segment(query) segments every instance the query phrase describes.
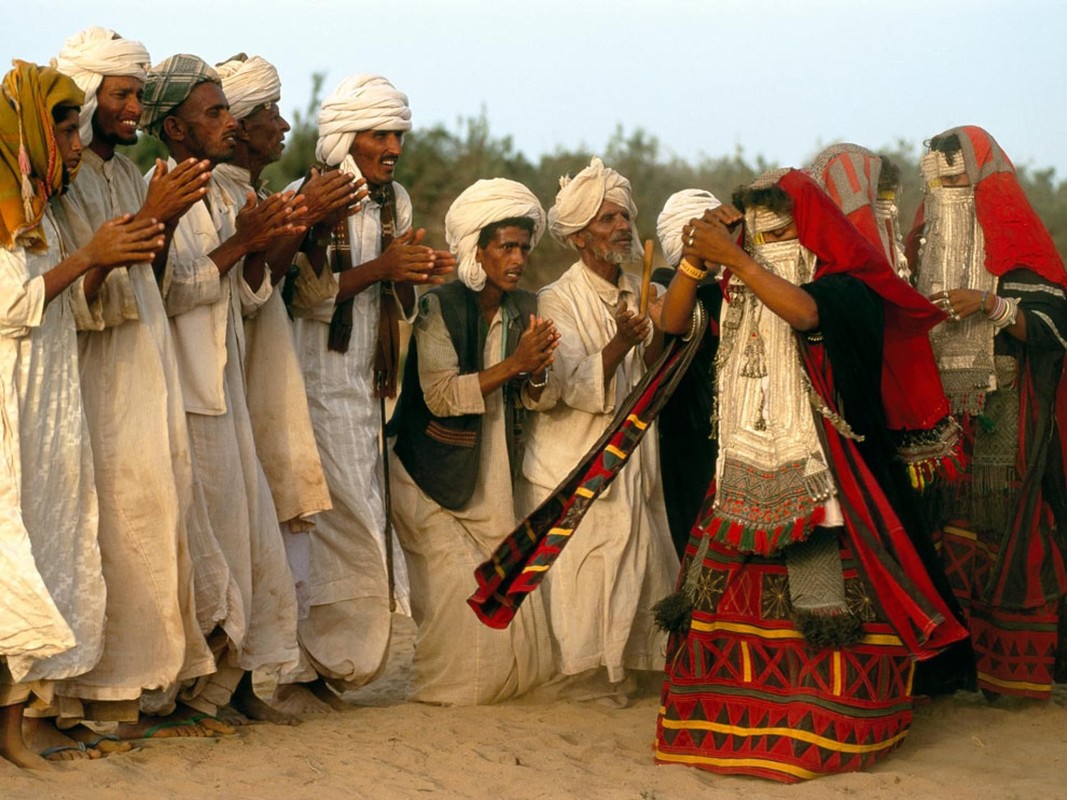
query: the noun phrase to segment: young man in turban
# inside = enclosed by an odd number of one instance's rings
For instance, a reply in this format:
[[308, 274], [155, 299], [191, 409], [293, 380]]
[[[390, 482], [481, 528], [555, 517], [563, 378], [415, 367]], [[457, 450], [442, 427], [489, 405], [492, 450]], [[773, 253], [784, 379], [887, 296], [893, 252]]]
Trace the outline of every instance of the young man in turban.
[[[317, 514], [330, 508], [331, 502], [309, 415], [306, 388], [294, 346], [292, 327], [280, 289], [296, 248], [283, 244], [254, 257], [266, 259], [270, 277], [276, 288], [267, 302], [244, 322], [245, 339], [244, 366], [250, 415], [258, 454], [270, 486], [294, 578], [298, 601], [298, 618], [306, 619], [309, 609], [308, 579], [310, 538]], [[237, 208], [242, 207], [247, 193], [260, 184], [262, 169], [282, 156], [284, 136], [290, 127], [278, 110], [282, 83], [274, 66], [261, 57], [240, 54], [217, 66], [231, 111], [238, 123], [237, 145], [233, 161], [217, 166], [215, 177]], [[343, 214], [357, 199], [354, 180], [338, 170], [324, 175], [315, 175], [300, 188], [307, 211], [300, 217], [301, 225], [314, 226], [330, 215]], [[299, 715], [346, 707], [338, 697], [323, 686], [313, 686], [314, 696], [301, 696], [284, 674], [275, 696], [281, 710]], [[332, 273], [327, 270], [310, 284], [324, 295], [337, 288]], [[306, 655], [301, 654], [300, 672], [308, 668]], [[298, 246], [303, 236], [292, 238]]]
[[[938, 594], [869, 464], [893, 457], [883, 418], [880, 375], [884, 338], [908, 336], [935, 325], [941, 314], [893, 273], [881, 252], [867, 242], [809, 176], [793, 169], [770, 172], [733, 198], [739, 210], [724, 205], [683, 227], [684, 258], [664, 301], [660, 324], [671, 334], [688, 331], [698, 282], [719, 265], [728, 270], [715, 369], [715, 433], [719, 442], [715, 477], [693, 531], [674, 604], [661, 606], [661, 619], [672, 628], [656, 747], [656, 760], [791, 782], [866, 766], [896, 747], [910, 726], [913, 658], [927, 658], [966, 635]], [[726, 227], [744, 221], [744, 248]]]
[[977, 683], [989, 697], [1006, 694], [1047, 700], [1057, 676], [1054, 667], [1064, 625], [1062, 602], [1067, 590], [1063, 548], [1067, 509], [1064, 474], [1064, 403], [1067, 393], [1063, 369], [1067, 337], [1067, 273], [1050, 236], [1025, 197], [1010, 160], [986, 130], [966, 125], [935, 136], [921, 164], [927, 193], [909, 242], [919, 290], [950, 315], [929, 334], [944, 388], [953, 409], [963, 423], [969, 466], [957, 479], [936, 488], [946, 571], [968, 616], [977, 656]]
[[[525, 513], [533, 509], [569, 474], [578, 458], [594, 444], [612, 420], [616, 408], [640, 380], [662, 342], [648, 318], [638, 315], [638, 285], [621, 267], [633, 258], [638, 237], [633, 223], [636, 213], [628, 180], [596, 158], [572, 179], [564, 178], [548, 218], [553, 237], [576, 250], [580, 259], [559, 279], [541, 290], [538, 298], [540, 313], [554, 322], [562, 338], [531, 424], [519, 497]], [[654, 439], [647, 439], [607, 492], [592, 506], [582, 526], [544, 580], [560, 673], [568, 677], [564, 691], [576, 697], [601, 697], [605, 703], [626, 704], [634, 682], [626, 683], [627, 670], [652, 671], [661, 669], [664, 638], [652, 620], [651, 605], [670, 590], [677, 567], [659, 481], [657, 450]]]
[[[99, 539], [107, 593], [107, 622], [103, 655], [93, 670], [59, 686], [61, 722], [80, 719], [138, 723], [139, 705], [147, 715], [139, 725], [120, 725], [119, 736], [137, 737], [161, 722], [155, 716], [172, 712], [175, 683], [213, 672], [214, 662], [197, 621], [186, 522], [194, 495], [189, 445], [173, 343], [152, 263], [113, 268], [102, 281], [98, 270], [76, 286], [87, 302], [74, 305], [80, 343], [79, 361], [83, 397], [92, 445], [100, 514]], [[192, 159], [171, 171], [160, 167], [147, 187], [137, 167], [115, 148], [135, 143], [149, 56], [143, 45], [103, 28], [90, 28], [70, 38], [52, 64], [82, 88], [81, 134], [85, 148], [78, 176], [58, 203], [57, 222], [65, 241], [74, 248], [86, 244], [107, 220], [122, 212], [162, 221], [168, 241], [181, 215], [205, 193], [209, 163]], [[100, 738], [87, 729], [75, 728], [70, 733], [91, 742]], [[160, 736], [202, 732], [190, 725], [183, 731], [168, 727]]]
[[[215, 714], [233, 700], [244, 712], [258, 718], [276, 718], [271, 709], [250, 691], [233, 695], [248, 670], [282, 670], [296, 662], [296, 600], [271, 493], [257, 454], [247, 402], [243, 357], [246, 347], [243, 319], [263, 306], [273, 290], [262, 254], [275, 243], [300, 231], [291, 221], [299, 211], [290, 192], [259, 200], [249, 191], [240, 209], [214, 178], [207, 185], [207, 195], [182, 216], [175, 232], [163, 278], [164, 296], [175, 340], [194, 464], [204, 491], [210, 527], [226, 558], [229, 575], [219, 572], [210, 585], [197, 584], [197, 591], [226, 592], [225, 580], [233, 579], [238, 591], [209, 639], [218, 664], [217, 672], [182, 691], [181, 699], [200, 713]], [[172, 162], [193, 158], [217, 165], [234, 158], [238, 129], [216, 71], [194, 55], [175, 55], [150, 70], [145, 87], [142, 126], [167, 144]]]
[[[65, 258], [48, 203], [67, 188], [81, 158], [78, 112], [84, 94], [70, 79], [55, 70], [18, 62], [4, 78], [0, 97], [0, 390], [5, 430], [0, 458], [0, 529], [4, 565], [0, 623], [0, 756], [24, 767], [44, 764], [22, 741], [22, 709], [32, 690], [45, 702], [53, 701], [57, 683], [89, 671], [101, 656], [105, 618], [105, 589], [97, 541], [97, 504], [91, 450], [78, 381], [78, 346], [71, 307], [85, 300], [65, 290], [87, 272], [152, 260], [162, 246], [162, 226], [153, 219], [134, 220], [128, 215], [104, 224], [88, 243]], [[33, 747], [63, 759], [77, 752], [76, 744], [48, 724], [32, 725]]]
[[551, 322], [537, 316], [536, 296], [517, 288], [530, 254], [545, 230], [545, 214], [537, 198], [522, 184], [500, 178], [475, 182], [452, 203], [445, 220], [446, 238], [457, 260], [459, 280], [424, 293], [405, 367], [400, 403], [392, 424], [397, 430], [393, 468], [393, 515], [410, 570], [412, 610], [418, 629], [413, 670], [413, 700], [464, 705], [498, 702], [524, 693], [547, 680], [553, 673], [551, 642], [542, 598], [530, 597], [505, 631], [483, 626], [467, 605], [473, 569], [490, 557], [503, 538], [515, 528], [517, 516], [511, 488], [522, 464], [526, 405], [540, 397], [558, 339]]
[[[298, 354], [304, 373], [315, 436], [329, 486], [332, 509], [319, 514], [310, 541], [310, 608], [299, 626], [301, 647], [309, 662], [296, 679], [321, 694], [326, 682], [336, 690], [361, 686], [382, 673], [390, 641], [393, 537], [387, 535], [382, 455], [379, 441], [385, 398], [395, 396], [399, 314], [414, 314], [414, 285], [440, 281], [454, 263], [451, 256], [421, 244], [424, 231], [413, 229], [410, 197], [393, 178], [411, 116], [406, 96], [381, 76], [357, 75], [345, 79], [321, 106], [316, 154], [325, 171], [338, 170], [366, 182], [370, 195], [356, 212], [312, 226], [297, 261], [299, 268], [292, 307]], [[396, 581], [401, 607], [406, 606], [406, 577], [399, 571]], [[335, 291], [322, 292], [323, 278], [334, 280]]]

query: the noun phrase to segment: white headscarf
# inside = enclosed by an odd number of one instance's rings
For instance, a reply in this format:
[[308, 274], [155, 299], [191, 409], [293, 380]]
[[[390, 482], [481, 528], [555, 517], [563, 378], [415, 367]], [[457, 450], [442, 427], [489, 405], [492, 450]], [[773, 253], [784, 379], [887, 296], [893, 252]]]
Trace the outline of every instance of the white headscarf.
[[279, 101], [281, 94], [281, 82], [276, 68], [266, 60], [258, 56], [247, 57], [243, 52], [216, 66], [216, 70], [222, 81], [222, 88], [229, 102], [232, 115], [238, 120], [244, 119], [261, 106]]
[[51, 60], [51, 66], [73, 79], [85, 95], [80, 114], [80, 134], [83, 146], [87, 147], [92, 140], [92, 121], [97, 105], [97, 93], [104, 76], [130, 76], [144, 81], [151, 62], [148, 52], [141, 42], [120, 38], [113, 30], [93, 26], [69, 38], [59, 55]]
[[596, 215], [604, 201], [614, 202], [630, 211], [634, 251], [634, 256], [639, 252], [640, 240], [634, 221], [637, 215], [637, 208], [633, 201], [630, 182], [615, 170], [605, 167], [600, 157], [593, 157], [589, 165], [572, 178], [568, 176], [560, 177], [560, 190], [557, 194], [554, 205], [548, 213], [548, 226], [553, 237], [574, 249], [570, 236], [586, 227]]
[[407, 95], [397, 90], [385, 77], [369, 74], [358, 74], [345, 79], [323, 103], [318, 117], [319, 137], [316, 148], [316, 158], [329, 166], [341, 165], [342, 169], [357, 178], [362, 177], [349, 153], [356, 134], [362, 131], [377, 130], [409, 131], [412, 127]]
[[685, 189], [670, 196], [657, 219], [657, 236], [668, 264], [676, 268], [681, 259], [683, 249], [682, 230], [692, 218], [702, 218], [705, 211], [719, 207], [722, 202], [709, 191], [697, 189]]
[[477, 244], [481, 231], [492, 223], [511, 218], [526, 217], [535, 222], [531, 238], [531, 248], [535, 247], [543, 234], [546, 226], [545, 212], [537, 198], [527, 187], [513, 180], [495, 178], [479, 180], [460, 194], [449, 208], [445, 220], [445, 236], [450, 249], [458, 261], [457, 274], [459, 279], [473, 291], [481, 291], [486, 282], [486, 273], [476, 258]]

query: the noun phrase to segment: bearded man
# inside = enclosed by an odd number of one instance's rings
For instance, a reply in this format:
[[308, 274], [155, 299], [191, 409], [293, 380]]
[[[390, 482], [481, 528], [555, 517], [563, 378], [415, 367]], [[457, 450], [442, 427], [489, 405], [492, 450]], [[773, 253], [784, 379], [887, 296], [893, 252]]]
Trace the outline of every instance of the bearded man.
[[[656, 747], [656, 760], [789, 782], [865, 767], [897, 746], [910, 725], [913, 658], [928, 658], [966, 634], [942, 601], [870, 464], [893, 457], [884, 419], [880, 377], [884, 338], [895, 340], [927, 329], [941, 318], [939, 312], [894, 274], [882, 254], [863, 238], [808, 175], [792, 169], [768, 173], [734, 196], [734, 205], [717, 208], [685, 226], [683, 259], [664, 300], [660, 324], [671, 334], [688, 331], [698, 283], [720, 265], [728, 270], [715, 368], [715, 430], [719, 445], [714, 480], [692, 533], [676, 597], [659, 608], [660, 618], [672, 631]], [[744, 248], [727, 228], [744, 222]], [[853, 678], [879, 674], [877, 683]]]
[[941, 501], [935, 511], [943, 529], [942, 551], [947, 571], [968, 618], [977, 656], [977, 683], [989, 697], [1009, 694], [1047, 700], [1054, 684], [1058, 648], [1062, 667], [1063, 598], [1067, 592], [1063, 538], [1067, 512], [1063, 462], [1067, 439], [1062, 408], [1056, 413], [1057, 392], [1067, 398], [1063, 368], [1067, 337], [1067, 274], [1051, 237], [1025, 197], [1012, 164], [992, 136], [978, 127], [953, 128], [932, 138], [922, 164], [926, 195], [909, 242], [918, 288], [949, 313], [949, 319], [931, 331], [930, 338], [946, 394], [964, 426], [969, 468], [934, 496]]
[[[297, 209], [291, 194], [284, 193], [259, 201], [251, 191], [240, 209], [214, 178], [206, 184], [207, 194], [180, 217], [163, 277], [164, 297], [176, 346], [194, 465], [202, 484], [210, 526], [223, 553], [230, 573], [213, 575], [211, 583], [197, 584], [197, 592], [225, 593], [225, 581], [231, 577], [239, 591], [229, 606], [231, 612], [209, 636], [219, 670], [183, 690], [181, 699], [200, 712], [214, 715], [234, 699], [249, 716], [282, 720], [249, 690], [233, 697], [241, 678], [252, 669], [282, 670], [297, 661], [295, 595], [269, 487], [257, 455], [248, 407], [242, 355], [246, 348], [243, 319], [264, 305], [273, 289], [261, 254], [277, 241], [300, 232], [290, 221]], [[234, 158], [238, 130], [216, 72], [199, 58], [182, 54], [166, 59], [148, 73], [141, 126], [167, 144], [172, 160], [205, 159], [216, 165]]]
[[[538, 292], [539, 313], [555, 322], [561, 341], [531, 424], [519, 495], [524, 514], [535, 508], [563, 479], [606, 429], [619, 405], [639, 381], [663, 344], [648, 318], [638, 314], [638, 285], [620, 266], [636, 254], [635, 208], [628, 180], [596, 158], [572, 179], [564, 178], [548, 218], [553, 237], [576, 250], [580, 259], [557, 280]], [[628, 669], [644, 673], [662, 668], [663, 635], [653, 625], [651, 605], [670, 589], [677, 566], [658, 477], [657, 448], [650, 436], [615, 482], [591, 508], [579, 532], [545, 578], [546, 596], [560, 673], [568, 677], [566, 691], [575, 697], [603, 698], [606, 703], [624, 705], [635, 686], [625, 683]]]
[[[60, 721], [86, 719], [138, 723], [139, 703], [147, 715], [140, 724], [120, 726], [120, 736], [141, 737], [160, 721], [152, 717], [174, 711], [172, 687], [180, 681], [211, 673], [215, 664], [197, 622], [186, 522], [193, 499], [190, 453], [174, 348], [152, 263], [112, 269], [103, 280], [97, 269], [76, 286], [87, 302], [74, 305], [79, 330], [81, 386], [94, 453], [94, 471], [100, 502], [99, 539], [107, 592], [107, 620], [103, 657], [91, 671], [60, 686]], [[137, 167], [115, 150], [135, 142], [149, 57], [143, 45], [103, 28], [90, 28], [68, 39], [53, 66], [71, 77], [85, 93], [81, 112], [82, 166], [70, 190], [60, 199], [57, 219], [61, 233], [72, 248], [86, 245], [104, 222], [128, 212], [139, 219], [155, 218], [164, 223], [168, 241], [181, 215], [205, 193], [209, 162], [192, 159], [172, 171], [159, 168], [147, 187]], [[69, 733], [92, 743], [100, 738], [84, 728]], [[167, 728], [168, 735], [195, 733]]]
[[54, 700], [57, 684], [90, 671], [101, 657], [104, 639], [106, 593], [97, 540], [98, 510], [91, 449], [78, 380], [78, 348], [72, 306], [85, 303], [84, 296], [66, 290], [89, 271], [151, 261], [163, 246], [162, 225], [153, 220], [133, 220], [128, 214], [104, 224], [86, 245], [64, 257], [58, 231], [49, 209], [50, 201], [66, 189], [82, 158], [78, 112], [84, 94], [72, 80], [53, 69], [17, 61], [3, 81], [0, 105], [0, 360], [0, 396], [5, 431], [0, 452], [0, 535], [3, 541], [3, 590], [0, 602], [0, 756], [24, 768], [45, 766], [40, 754], [59, 759], [86, 755], [86, 750], [48, 724], [29, 726], [32, 751], [23, 740], [23, 709], [32, 691], [46, 705]]
[[[390, 565], [395, 539], [387, 534], [382, 454], [379, 442], [385, 398], [394, 396], [399, 342], [398, 317], [414, 315], [414, 285], [440, 281], [455, 261], [450, 255], [420, 244], [425, 231], [413, 229], [410, 197], [393, 178], [411, 116], [406, 96], [381, 76], [357, 75], [345, 79], [321, 106], [316, 154], [323, 171], [338, 171], [365, 181], [370, 194], [355, 213], [328, 217], [311, 227], [299, 255], [292, 307], [297, 346], [306, 385], [315, 437], [329, 486], [332, 509], [319, 514], [310, 538], [309, 610], [299, 624], [299, 640], [306, 659], [295, 679], [328, 700], [326, 682], [337, 691], [364, 685], [383, 672], [390, 639], [392, 589]], [[401, 608], [406, 608], [406, 579], [400, 559], [395, 581]]]

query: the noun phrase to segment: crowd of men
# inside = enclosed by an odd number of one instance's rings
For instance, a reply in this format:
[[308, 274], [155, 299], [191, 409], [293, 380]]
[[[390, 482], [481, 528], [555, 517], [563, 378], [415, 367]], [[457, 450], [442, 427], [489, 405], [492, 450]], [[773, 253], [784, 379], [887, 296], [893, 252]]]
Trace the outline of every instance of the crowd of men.
[[[1011, 162], [985, 130], [965, 126], [935, 136], [923, 161], [924, 209], [907, 237], [895, 216], [899, 175], [888, 160], [855, 144], [830, 147], [805, 170], [771, 170], [724, 204], [703, 186], [671, 196], [656, 228], [668, 267], [644, 285], [622, 268], [640, 257], [630, 181], [597, 159], [561, 184], [549, 212], [525, 185], [489, 175], [457, 196], [445, 220], [447, 250], [430, 246], [394, 173], [412, 117], [406, 96], [380, 75], [349, 76], [321, 105], [315, 165], [283, 192], [262, 190], [262, 169], [280, 157], [289, 126], [279, 113], [280, 79], [269, 61], [240, 54], [214, 66], [185, 53], [152, 64], [143, 45], [98, 27], [72, 36], [49, 68], [15, 61], [0, 96], [0, 453], [0, 756], [24, 768], [124, 751], [135, 739], [226, 735], [251, 718], [284, 724], [349, 706], [341, 696], [385, 671], [394, 611], [411, 613], [417, 625], [411, 699], [441, 704], [490, 704], [529, 693], [619, 707], [662, 690], [655, 759], [788, 782], [867, 766], [899, 745], [911, 724], [913, 696], [966, 689], [1046, 700], [1065, 672], [1065, 610], [1067, 277], [1062, 260], [1019, 187]], [[554, 501], [583, 454], [600, 453], [605, 477], [571, 493], [592, 500], [578, 529], [553, 529], [568, 546], [505, 625], [486, 626], [468, 605], [477, 569], [531, 531], [521, 520]], [[630, 449], [610, 437], [622, 424], [644, 428], [640, 401], [681, 347], [696, 353], [651, 435]], [[536, 294], [518, 288], [529, 256], [546, 230], [576, 252], [575, 264]], [[144, 175], [116, 148], [137, 142], [138, 129], [161, 140], [170, 156]], [[257, 695], [253, 672], [278, 685], [269, 698]], [[400, 376], [402, 321], [413, 331]]]

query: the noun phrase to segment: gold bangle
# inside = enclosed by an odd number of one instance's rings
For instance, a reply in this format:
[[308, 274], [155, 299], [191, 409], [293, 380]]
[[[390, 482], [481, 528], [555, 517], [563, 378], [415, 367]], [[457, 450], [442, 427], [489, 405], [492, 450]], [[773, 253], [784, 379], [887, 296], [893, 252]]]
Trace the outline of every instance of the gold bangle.
[[683, 258], [678, 266], [677, 271], [682, 274], [698, 283], [706, 278], [708, 273], [708, 269], [701, 269], [695, 266], [687, 259]]

